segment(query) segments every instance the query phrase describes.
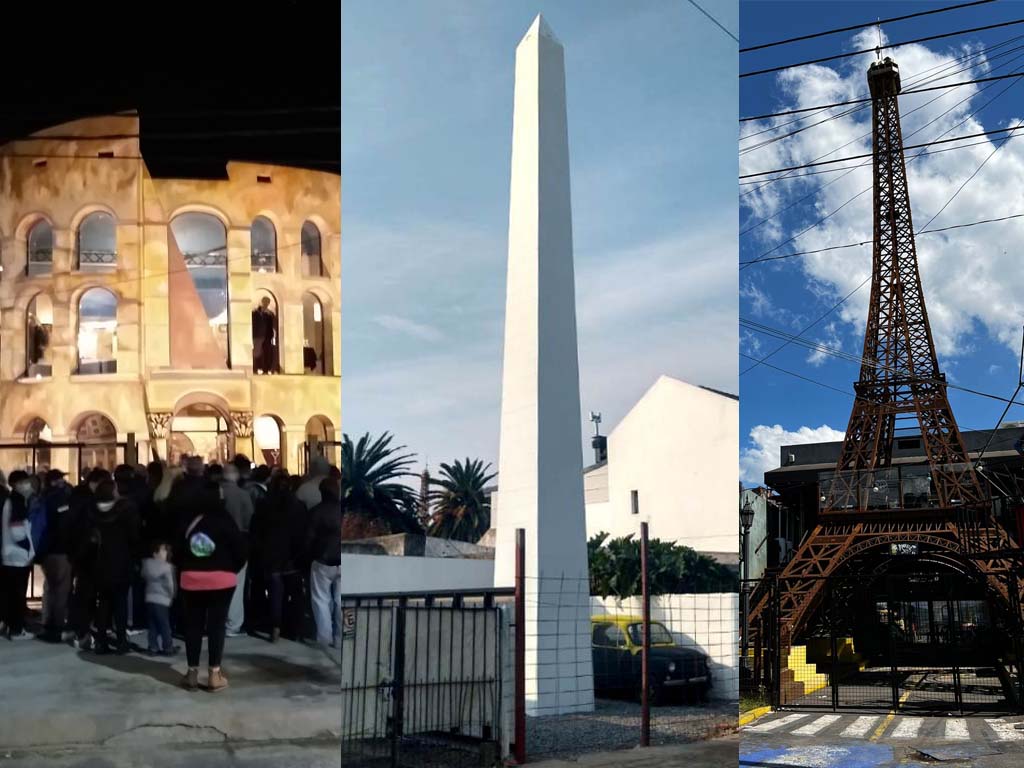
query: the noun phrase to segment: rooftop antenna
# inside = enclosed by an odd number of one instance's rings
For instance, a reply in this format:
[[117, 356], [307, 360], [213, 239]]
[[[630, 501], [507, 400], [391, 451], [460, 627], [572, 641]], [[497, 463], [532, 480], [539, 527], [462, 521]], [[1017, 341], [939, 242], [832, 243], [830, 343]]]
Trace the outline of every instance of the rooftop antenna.
[[876, 28], [878, 39], [878, 45], [876, 48], [876, 58], [881, 62], [881, 56], [880, 52], [882, 47], [882, 40], [880, 22], [880, 17], [876, 17]]
[[602, 420], [602, 416], [600, 412], [590, 411], [590, 421], [594, 424], [595, 430], [595, 436], [600, 436], [600, 424]]

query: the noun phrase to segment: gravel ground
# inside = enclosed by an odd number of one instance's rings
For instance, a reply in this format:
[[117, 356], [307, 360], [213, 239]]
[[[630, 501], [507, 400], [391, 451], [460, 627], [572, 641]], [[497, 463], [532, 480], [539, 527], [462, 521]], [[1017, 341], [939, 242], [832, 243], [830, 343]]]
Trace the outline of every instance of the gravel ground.
[[[528, 756], [532, 760], [542, 758], [571, 758], [594, 752], [633, 748], [639, 744], [641, 715], [640, 705], [632, 701], [596, 699], [594, 712], [580, 715], [551, 716], [527, 719]], [[701, 740], [737, 729], [737, 703], [714, 702], [706, 705], [672, 706], [655, 707], [651, 711], [651, 745], [666, 745]]]

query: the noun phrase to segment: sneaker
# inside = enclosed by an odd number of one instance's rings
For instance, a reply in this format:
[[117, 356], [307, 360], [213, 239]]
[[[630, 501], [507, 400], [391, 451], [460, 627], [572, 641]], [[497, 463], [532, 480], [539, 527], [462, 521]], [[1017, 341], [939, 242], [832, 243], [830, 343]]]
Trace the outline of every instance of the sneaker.
[[74, 642], [74, 647], [79, 650], [88, 651], [93, 648], [93, 640], [91, 636], [88, 635], [83, 637], [75, 637]]
[[71, 631], [65, 631], [61, 633], [61, 642], [69, 642], [75, 640], [76, 636], [75, 632]]
[[9, 637], [10, 640], [13, 641], [34, 640], [36, 636], [28, 632], [23, 629], [23, 630], [18, 633], [12, 633]]
[[225, 637], [232, 638], [241, 637], [246, 635], [246, 633], [239, 630], [231, 630], [225, 632]]
[[158, 655], [166, 657], [172, 657], [178, 654], [181, 650], [180, 646], [174, 645], [172, 648], [158, 652], [157, 656]]
[[223, 670], [219, 669], [210, 669], [208, 675], [208, 679], [207, 690], [213, 693], [221, 691], [228, 687], [228, 682], [227, 677], [223, 674]]

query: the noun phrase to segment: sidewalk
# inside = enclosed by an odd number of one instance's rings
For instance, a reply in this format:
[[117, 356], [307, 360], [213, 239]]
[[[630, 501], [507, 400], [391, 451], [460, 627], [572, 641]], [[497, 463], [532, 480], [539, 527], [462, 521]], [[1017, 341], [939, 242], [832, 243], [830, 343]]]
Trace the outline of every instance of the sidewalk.
[[734, 734], [727, 737], [705, 741], [643, 749], [620, 750], [582, 756], [575, 760], [558, 760], [528, 763], [537, 768], [734, 768], [738, 761], [740, 738]]
[[[190, 693], [177, 686], [186, 667], [183, 650], [174, 660], [137, 654], [100, 656], [77, 651], [69, 645], [53, 645], [37, 641], [11, 642], [0, 639], [0, 684], [6, 703], [0, 722], [0, 749], [81, 746], [125, 747], [184, 742], [203, 743], [338, 738], [340, 734], [340, 673], [337, 662], [321, 648], [284, 641], [273, 645], [259, 638], [228, 638], [223, 665], [231, 687], [214, 695], [203, 691]], [[205, 682], [205, 668], [201, 668], [201, 682]]]

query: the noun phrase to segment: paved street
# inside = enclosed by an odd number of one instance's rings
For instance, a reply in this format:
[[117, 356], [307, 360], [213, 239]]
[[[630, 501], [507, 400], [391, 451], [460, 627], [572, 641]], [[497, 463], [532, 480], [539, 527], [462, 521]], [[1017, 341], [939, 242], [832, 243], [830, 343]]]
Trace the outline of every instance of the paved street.
[[176, 685], [186, 666], [183, 653], [173, 659], [153, 658], [137, 654], [122, 656], [82, 653], [67, 645], [55, 645], [34, 641], [17, 642], [0, 641], [0, 688], [7, 696], [0, 728], [0, 749], [16, 749], [105, 746], [112, 749], [135, 749], [173, 742], [220, 744], [258, 740], [335, 739], [340, 732], [340, 675], [336, 661], [318, 647], [287, 642], [272, 644], [255, 637], [228, 638], [223, 665], [231, 686], [220, 693], [187, 692]]
[[338, 745], [332, 741], [308, 741], [294, 743], [268, 742], [257, 744], [204, 744], [166, 745], [158, 749], [82, 749], [45, 752], [0, 753], [0, 767], [10, 768], [338, 768]]
[[792, 766], [796, 768], [884, 768], [888, 766], [933, 764], [940, 759], [951, 765], [1000, 766], [1019, 765], [1024, 758], [1024, 717], [1015, 716], [921, 717], [906, 715], [806, 712], [779, 712], [770, 714], [741, 729], [740, 766], [751, 768]]
[[723, 738], [677, 745], [612, 751], [582, 756], [573, 760], [558, 760], [529, 763], [537, 768], [684, 768], [735, 768], [739, 744], [739, 736], [731, 735]]

